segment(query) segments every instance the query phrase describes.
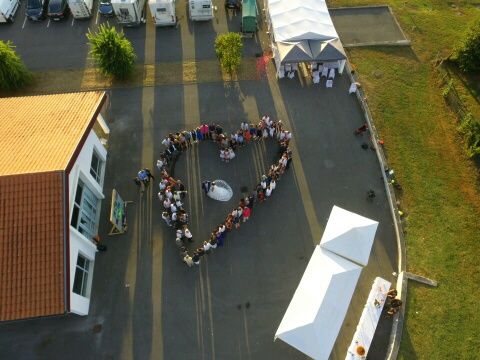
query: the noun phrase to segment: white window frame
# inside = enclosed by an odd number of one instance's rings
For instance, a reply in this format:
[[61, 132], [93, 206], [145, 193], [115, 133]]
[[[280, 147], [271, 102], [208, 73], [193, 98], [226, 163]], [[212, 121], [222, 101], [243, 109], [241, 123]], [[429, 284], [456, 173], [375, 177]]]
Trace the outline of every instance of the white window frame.
[[[70, 225], [86, 238], [90, 241], [92, 241], [92, 237], [96, 234], [97, 226], [97, 221], [99, 214], [99, 210], [100, 201], [94, 192], [88, 187], [87, 182], [83, 181], [79, 178], [73, 200], [73, 207]], [[78, 202], [77, 197], [80, 186], [82, 189], [81, 197]]]
[[[72, 292], [78, 295], [89, 299], [90, 293], [89, 284], [93, 261], [92, 261], [86, 256], [79, 252], [77, 256], [77, 260], [75, 266], [74, 283], [73, 281]], [[83, 272], [80, 287], [80, 292], [76, 292], [75, 288], [77, 277], [77, 272], [79, 271]], [[86, 266], [82, 267], [78, 263], [80, 257], [84, 259]]]
[[[97, 151], [94, 146], [92, 153], [92, 155], [90, 163], [90, 174], [95, 181], [101, 186], [102, 186], [103, 181], [103, 177], [105, 165], [105, 161], [98, 151]], [[93, 169], [93, 160], [94, 156], [98, 159], [97, 169]]]

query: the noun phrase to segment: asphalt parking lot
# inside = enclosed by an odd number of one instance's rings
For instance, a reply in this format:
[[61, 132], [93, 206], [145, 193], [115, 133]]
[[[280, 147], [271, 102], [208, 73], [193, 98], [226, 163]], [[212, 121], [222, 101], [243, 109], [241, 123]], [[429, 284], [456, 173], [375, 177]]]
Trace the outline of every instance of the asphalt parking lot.
[[[26, 19], [25, 14], [25, 1], [22, 1], [13, 24], [0, 24], [0, 40], [9, 40], [13, 42], [18, 53], [30, 70], [74, 69], [92, 65], [88, 55], [88, 41], [85, 35], [89, 30], [95, 31], [101, 23], [117, 24], [114, 18], [104, 18], [97, 13], [99, 1], [94, 1], [92, 18], [84, 20], [75, 20], [71, 14], [66, 19], [59, 21], [51, 21], [47, 19], [40, 22], [33, 22]], [[185, 0], [177, 1], [176, 9], [178, 20], [177, 27], [160, 27], [156, 28], [153, 35], [155, 39], [154, 45], [156, 49], [145, 49], [146, 37], [146, 27], [154, 24], [143, 24], [137, 27], [124, 27], [125, 36], [131, 41], [137, 56], [137, 63], [144, 63], [146, 50], [155, 52], [155, 63], [164, 62], [212, 59], [216, 58], [213, 45], [216, 34], [232, 31], [240, 31], [240, 14], [225, 11], [222, 0], [213, 0], [217, 8], [214, 20], [205, 22], [193, 22], [188, 19], [188, 11]], [[261, 51], [260, 39], [256, 37], [245, 42], [243, 52], [245, 56], [254, 56]]]
[[[309, 86], [297, 79], [276, 81], [270, 64], [267, 79], [226, 83], [205, 83], [108, 90], [111, 96], [110, 139], [105, 186], [106, 201], [102, 204], [100, 234], [109, 248], [107, 252], [98, 254], [95, 264], [90, 313], [87, 317], [68, 316], [0, 324], [0, 347], [3, 359], [64, 359], [66, 354], [71, 359], [303, 359], [303, 355], [279, 340], [273, 343], [273, 337], [315, 246], [319, 242], [333, 204], [380, 221], [369, 264], [363, 271], [345, 321], [332, 354], [332, 359], [344, 359], [373, 280], [377, 275], [393, 281], [392, 273], [398, 266], [393, 226], [375, 153], [360, 146], [366, 139], [352, 134], [364, 121], [361, 110], [355, 98], [348, 95], [349, 80], [346, 76], [337, 76], [333, 89], [325, 89], [324, 79], [319, 86]], [[156, 185], [141, 198], [132, 180], [137, 170], [145, 166], [153, 167], [158, 154], [162, 151], [161, 140], [170, 131], [194, 127], [204, 121], [221, 123], [225, 130], [236, 130], [242, 120], [256, 121], [265, 113], [282, 120], [294, 133], [295, 160], [291, 169], [281, 180], [270, 200], [255, 208], [250, 222], [228, 236], [226, 246], [204, 259], [199, 267], [187, 268], [179, 259], [171, 230], [161, 222], [161, 207], [156, 198]], [[232, 164], [222, 164], [210, 143], [181, 156], [174, 175], [183, 178], [189, 190], [188, 205], [190, 209], [192, 230], [201, 240], [225, 215], [227, 205], [234, 206], [234, 202], [219, 206], [204, 197], [199, 187], [199, 181], [209, 178], [225, 178], [232, 186], [237, 200], [241, 186], [251, 188], [261, 172], [271, 161], [275, 148], [259, 144], [241, 150]], [[16, 22], [0, 32], [0, 38], [12, 37], [28, 66], [40, 70], [84, 67], [87, 49], [84, 33], [96, 19], [85, 22], [39, 23], [22, 23], [18, 14]], [[233, 29], [238, 18], [230, 19], [220, 6], [216, 22], [191, 25], [183, 16], [178, 28], [155, 29], [155, 62], [198, 60], [214, 58], [212, 42], [216, 33]], [[128, 209], [129, 233], [115, 237], [107, 237], [109, 202], [112, 188], [116, 188], [125, 200], [135, 201]], [[383, 319], [368, 358], [381, 359], [385, 354], [391, 323]], [[148, 38], [146, 26], [124, 30], [139, 54], [139, 62], [143, 62]], [[245, 56], [253, 56], [261, 50], [261, 39], [245, 39]], [[378, 194], [373, 203], [366, 200], [366, 191], [371, 188]], [[179, 3], [176, 10], [181, 14], [186, 4]], [[312, 231], [312, 221], [318, 224], [319, 232]], [[64, 29], [59, 36], [53, 35], [52, 30]], [[61, 64], [52, 63], [52, 59], [61, 59]], [[304, 200], [311, 199], [311, 208]]]
[[[72, 316], [13, 323], [0, 325], [0, 345], [4, 359], [60, 359], [68, 352], [72, 359], [98, 358], [115, 359], [156, 359], [162, 356], [166, 359], [266, 359], [302, 359], [302, 355], [280, 341], [273, 343], [273, 336], [319, 237], [312, 238], [301, 194], [308, 190], [313, 200], [315, 216], [322, 229], [334, 204], [380, 221], [370, 262], [363, 272], [348, 315], [332, 355], [335, 360], [344, 357], [374, 277], [381, 276], [393, 281], [391, 273], [396, 267], [396, 251], [393, 229], [375, 154], [361, 149], [362, 139], [354, 137], [352, 129], [363, 122], [355, 98], [347, 96], [348, 80], [339, 78], [334, 89], [302, 87], [296, 80], [280, 83], [281, 99], [275, 97], [269, 80], [242, 82], [232, 88], [221, 83], [117, 90], [112, 91], [112, 109], [111, 136], [105, 193], [107, 198], [102, 207], [101, 236], [107, 240], [108, 252], [98, 254], [96, 262], [90, 316], [82, 318]], [[268, 202], [255, 208], [251, 221], [229, 236], [226, 247], [218, 250], [195, 268], [188, 268], [179, 260], [171, 230], [162, 224], [155, 188], [150, 188], [147, 196], [141, 198], [131, 179], [147, 157], [154, 159], [161, 150], [160, 140], [171, 130], [191, 127], [204, 118], [224, 124], [225, 129], [236, 129], [243, 119], [255, 119], [264, 112], [291, 123], [298, 149], [295, 155], [301, 161], [309, 188], [300, 188], [298, 179], [301, 175], [295, 167], [281, 179], [275, 194]], [[229, 179], [234, 188], [250, 184], [258, 171], [254, 164], [269, 164], [273, 148], [256, 146], [238, 154], [238, 163], [221, 164], [215, 150], [207, 146], [204, 150], [193, 151], [181, 158], [176, 168], [176, 176], [184, 179], [191, 192], [192, 230], [207, 233], [225, 214], [225, 209], [205, 200], [199, 188], [199, 180], [212, 177]], [[108, 195], [115, 187], [125, 199], [136, 201], [129, 209], [129, 234], [107, 238]], [[380, 327], [379, 344], [372, 349], [371, 356], [384, 354], [390, 323], [384, 320]], [[189, 86], [197, 87], [198, 99], [185, 101]], [[373, 203], [366, 201], [365, 191], [372, 187], [378, 194]], [[280, 114], [279, 100], [283, 103], [286, 114]], [[199, 111], [192, 116], [192, 101]], [[148, 101], [147, 108], [141, 108], [146, 96]]]

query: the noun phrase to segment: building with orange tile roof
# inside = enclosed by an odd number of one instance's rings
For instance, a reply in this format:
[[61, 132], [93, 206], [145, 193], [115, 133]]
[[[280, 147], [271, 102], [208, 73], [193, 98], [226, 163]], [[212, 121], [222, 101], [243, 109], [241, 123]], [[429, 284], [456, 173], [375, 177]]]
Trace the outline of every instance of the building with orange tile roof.
[[105, 92], [76, 93], [6, 98], [0, 99], [0, 110], [2, 117], [0, 128], [0, 321], [6, 321], [71, 313], [82, 315], [88, 314], [96, 248], [93, 238], [97, 233], [103, 189], [109, 130], [104, 118], [108, 100]]

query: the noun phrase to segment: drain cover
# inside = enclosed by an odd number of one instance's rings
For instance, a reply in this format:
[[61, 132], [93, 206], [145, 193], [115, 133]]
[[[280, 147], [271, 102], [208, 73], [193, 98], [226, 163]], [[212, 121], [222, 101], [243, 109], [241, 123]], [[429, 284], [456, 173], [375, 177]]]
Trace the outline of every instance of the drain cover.
[[92, 333], [96, 334], [97, 333], [101, 332], [102, 330], [102, 326], [101, 324], [98, 324], [94, 325], [92, 329]]

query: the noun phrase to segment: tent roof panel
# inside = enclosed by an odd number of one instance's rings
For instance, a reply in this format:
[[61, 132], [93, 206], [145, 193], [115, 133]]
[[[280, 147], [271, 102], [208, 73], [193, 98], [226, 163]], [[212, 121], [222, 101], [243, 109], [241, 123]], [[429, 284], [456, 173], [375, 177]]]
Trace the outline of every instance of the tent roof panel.
[[317, 246], [312, 256], [301, 280], [289, 305], [275, 336], [308, 355], [316, 359], [328, 359], [343, 321], [362, 269], [361, 267], [353, 263]]
[[325, 0], [268, 0], [268, 11], [272, 24], [274, 35], [276, 41], [290, 41], [316, 39], [324, 40], [338, 38], [338, 35], [331, 20]]
[[378, 222], [359, 215], [336, 206], [333, 206], [332, 210], [323, 235], [320, 244], [321, 247], [362, 265], [367, 266], [372, 245], [374, 240]]

